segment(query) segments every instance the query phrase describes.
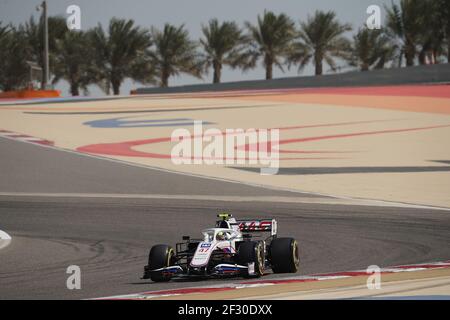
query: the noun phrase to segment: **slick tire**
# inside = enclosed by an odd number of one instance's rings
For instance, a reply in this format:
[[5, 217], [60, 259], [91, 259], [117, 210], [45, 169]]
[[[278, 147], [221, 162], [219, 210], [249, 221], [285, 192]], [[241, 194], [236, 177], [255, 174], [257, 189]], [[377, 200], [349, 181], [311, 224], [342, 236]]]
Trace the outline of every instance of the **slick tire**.
[[298, 244], [296, 240], [291, 238], [277, 238], [272, 241], [269, 250], [269, 254], [270, 260], [272, 267], [273, 273], [294, 273], [298, 272], [299, 268], [299, 249]]
[[264, 243], [260, 241], [247, 241], [249, 242], [244, 242], [240, 244], [238, 251], [238, 255], [237, 263], [244, 266], [248, 266], [249, 263], [254, 263], [255, 273], [254, 275], [250, 275], [247, 271], [244, 275], [246, 277], [260, 277], [264, 275], [265, 265], [265, 260]]
[[[148, 264], [150, 270], [154, 270], [168, 267], [170, 266], [174, 256], [174, 249], [167, 245], [156, 245], [151, 248], [149, 255]], [[166, 282], [170, 280], [170, 276], [165, 275], [161, 272], [151, 272], [150, 279], [155, 282]]]

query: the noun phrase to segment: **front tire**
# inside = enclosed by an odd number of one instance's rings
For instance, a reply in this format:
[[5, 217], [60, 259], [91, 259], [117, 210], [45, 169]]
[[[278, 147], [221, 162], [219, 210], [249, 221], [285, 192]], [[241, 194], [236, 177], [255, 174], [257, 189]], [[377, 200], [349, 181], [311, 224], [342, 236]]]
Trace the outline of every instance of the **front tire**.
[[149, 255], [148, 264], [148, 268], [151, 272], [150, 273], [150, 279], [155, 282], [165, 282], [169, 281], [171, 277], [166, 275], [161, 272], [152, 272], [152, 270], [155, 270], [168, 267], [170, 266], [173, 260], [175, 254], [173, 248], [167, 245], [156, 245], [151, 248]]
[[292, 238], [277, 238], [272, 240], [270, 247], [270, 258], [272, 269], [274, 273], [294, 273], [298, 272], [299, 268], [299, 251], [298, 244], [296, 240]]
[[249, 263], [254, 263], [255, 272], [254, 276], [247, 273], [244, 275], [247, 277], [260, 277], [264, 275], [265, 264], [265, 260], [264, 243], [260, 241], [256, 242], [252, 242], [248, 241], [249, 242], [244, 242], [240, 244], [238, 251], [237, 259], [237, 263], [244, 266], [248, 266]]

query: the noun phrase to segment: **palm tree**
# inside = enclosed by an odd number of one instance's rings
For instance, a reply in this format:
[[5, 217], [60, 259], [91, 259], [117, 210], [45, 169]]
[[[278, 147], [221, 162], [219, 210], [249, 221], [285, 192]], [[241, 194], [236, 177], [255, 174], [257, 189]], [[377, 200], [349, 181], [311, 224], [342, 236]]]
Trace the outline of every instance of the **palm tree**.
[[363, 71], [367, 71], [371, 68], [380, 69], [384, 68], [384, 65], [393, 58], [393, 48], [388, 37], [385, 35], [383, 30], [371, 30], [366, 27], [359, 29], [358, 33], [354, 36], [351, 50], [350, 65], [359, 67]]
[[168, 87], [170, 76], [174, 76], [182, 73], [186, 73], [201, 78], [202, 68], [202, 63], [200, 56], [197, 52], [197, 44], [189, 39], [188, 31], [184, 30], [184, 25], [177, 27], [166, 23], [162, 31], [152, 27], [152, 37], [154, 48], [149, 53], [152, 64], [155, 69], [155, 74], [159, 81], [160, 87]]
[[2, 26], [2, 22], [0, 20], [0, 40], [8, 34], [11, 30], [11, 29], [9, 25], [5, 26]]
[[[26, 40], [31, 50], [31, 55], [30, 59], [37, 63], [43, 70], [44, 66], [44, 22], [42, 16], [37, 23], [32, 15], [25, 25], [18, 27], [26, 34]], [[55, 57], [56, 43], [58, 39], [61, 39], [68, 30], [66, 24], [65, 18], [58, 16], [51, 17], [48, 17], [49, 47], [49, 53], [50, 71], [52, 71]], [[47, 78], [46, 80], [44, 71], [42, 74], [41, 88], [44, 90], [47, 84]]]
[[224, 22], [220, 25], [217, 19], [213, 19], [209, 21], [208, 26], [202, 26], [202, 30], [204, 37], [200, 42], [205, 52], [204, 59], [205, 66], [208, 70], [212, 65], [214, 72], [213, 83], [220, 83], [221, 77], [221, 73], [223, 65], [230, 65], [232, 68], [241, 67], [245, 69], [247, 65], [247, 58], [244, 52], [245, 46], [247, 39], [239, 28], [235, 22]]
[[400, 42], [398, 46], [400, 48], [399, 61], [399, 65], [401, 65], [402, 57], [405, 57], [407, 66], [413, 66], [416, 57], [418, 53], [418, 46], [420, 43], [420, 39], [423, 34], [423, 30], [427, 27], [425, 24], [425, 19], [427, 8], [426, 0], [401, 0], [399, 5], [392, 3], [391, 8], [386, 7], [387, 15], [387, 31], [391, 38], [398, 40]]
[[266, 79], [273, 79], [273, 64], [283, 70], [283, 61], [279, 58], [286, 58], [290, 51], [292, 41], [295, 37], [295, 24], [287, 15], [283, 14], [277, 15], [269, 11], [265, 11], [262, 17], [258, 15], [256, 27], [249, 22], [246, 22], [246, 26], [249, 31], [250, 44], [252, 48], [249, 52], [252, 58], [252, 62], [249, 66], [254, 66], [258, 58], [262, 57], [266, 72]]
[[150, 36], [147, 30], [134, 25], [134, 20], [129, 20], [113, 18], [110, 21], [107, 35], [100, 24], [88, 33], [92, 44], [96, 52], [95, 62], [99, 75], [98, 83], [101, 87], [106, 89], [109, 95], [109, 88], [112, 87], [114, 95], [120, 94], [120, 87], [125, 78], [131, 78], [144, 83], [152, 81], [151, 69], [145, 57], [147, 51], [151, 44]]
[[23, 31], [19, 30], [10, 26], [2, 27], [0, 23], [0, 90], [5, 91], [15, 90], [25, 88], [29, 81], [29, 68], [26, 63], [30, 56], [31, 52], [26, 40], [26, 36]]
[[444, 54], [445, 31], [445, 27], [448, 22], [448, 16], [445, 16], [441, 13], [445, 12], [445, 6], [441, 1], [431, 0], [423, 0], [427, 3], [423, 7], [424, 11], [423, 13], [423, 26], [422, 31], [419, 36], [419, 40], [420, 48], [418, 56], [419, 58], [419, 63], [422, 65], [427, 63], [427, 58], [434, 63], [438, 63], [440, 56]]
[[447, 57], [447, 62], [450, 63], [450, 18], [449, 20], [450, 12], [450, 1], [446, 0], [437, 0], [437, 3], [435, 15], [438, 17], [438, 21], [439, 21], [443, 28], [443, 32], [447, 47], [446, 49]]
[[78, 96], [80, 89], [87, 91], [87, 86], [90, 84], [95, 82], [96, 76], [93, 63], [95, 52], [89, 42], [89, 37], [85, 32], [79, 31], [67, 32], [64, 37], [58, 41], [56, 47], [57, 54], [55, 60], [55, 79], [52, 81], [55, 83], [61, 79], [65, 79], [70, 85], [70, 91], [73, 96]]
[[333, 71], [338, 70], [334, 58], [339, 58], [348, 59], [351, 48], [350, 41], [343, 36], [346, 32], [353, 30], [350, 24], [343, 24], [338, 21], [336, 17], [336, 13], [332, 11], [326, 12], [320, 11], [316, 11], [313, 17], [308, 16], [307, 22], [300, 22], [299, 36], [300, 40], [294, 44], [293, 51], [289, 57], [290, 63], [299, 64], [299, 71], [312, 60], [315, 66], [315, 75], [323, 75], [323, 60], [329, 65]]

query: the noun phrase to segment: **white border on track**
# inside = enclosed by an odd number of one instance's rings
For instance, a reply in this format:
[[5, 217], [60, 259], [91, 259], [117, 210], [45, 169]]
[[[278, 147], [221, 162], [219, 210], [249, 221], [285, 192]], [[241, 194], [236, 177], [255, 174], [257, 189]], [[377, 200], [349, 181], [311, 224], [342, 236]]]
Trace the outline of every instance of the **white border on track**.
[[5, 232], [1, 230], [0, 231], [0, 249], [2, 249], [8, 246], [12, 240], [11, 236]]
[[123, 160], [85, 153], [52, 145], [46, 145], [35, 143], [31, 141], [20, 140], [9, 136], [0, 134], [0, 137], [13, 141], [17, 141], [55, 150], [100, 160], [104, 160], [124, 165], [147, 169], [151, 169], [156, 171], [192, 177], [231, 183], [238, 184], [275, 191], [282, 191], [306, 195], [326, 197], [343, 200], [364, 201], [373, 202], [373, 204], [368, 204], [365, 206], [374, 206], [393, 207], [417, 209], [428, 209], [435, 210], [450, 211], [450, 208], [446, 207], [435, 206], [415, 204], [410, 203], [389, 201], [376, 199], [341, 196], [315, 192], [303, 191], [290, 188], [280, 187], [276, 187], [260, 184], [216, 177], [206, 176], [206, 175], [183, 172], [157, 167], [149, 165], [145, 165]]

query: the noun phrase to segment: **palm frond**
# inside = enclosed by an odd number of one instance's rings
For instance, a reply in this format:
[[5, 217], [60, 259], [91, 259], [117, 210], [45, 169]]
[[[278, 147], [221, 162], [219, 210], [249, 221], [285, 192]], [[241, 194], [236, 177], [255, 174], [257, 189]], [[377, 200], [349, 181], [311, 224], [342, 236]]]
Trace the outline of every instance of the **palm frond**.
[[333, 57], [349, 59], [351, 48], [349, 40], [345, 38], [344, 34], [352, 29], [351, 25], [339, 22], [336, 17], [336, 13], [332, 11], [325, 12], [321, 11], [316, 11], [314, 15], [308, 17], [306, 22], [301, 22], [298, 34], [299, 41], [294, 44], [294, 52], [289, 55], [290, 64], [299, 64], [299, 70], [302, 70], [307, 63], [314, 59], [316, 66], [316, 74], [321, 74], [322, 70], [322, 62], [325, 61], [332, 69], [336, 69], [335, 63]]

